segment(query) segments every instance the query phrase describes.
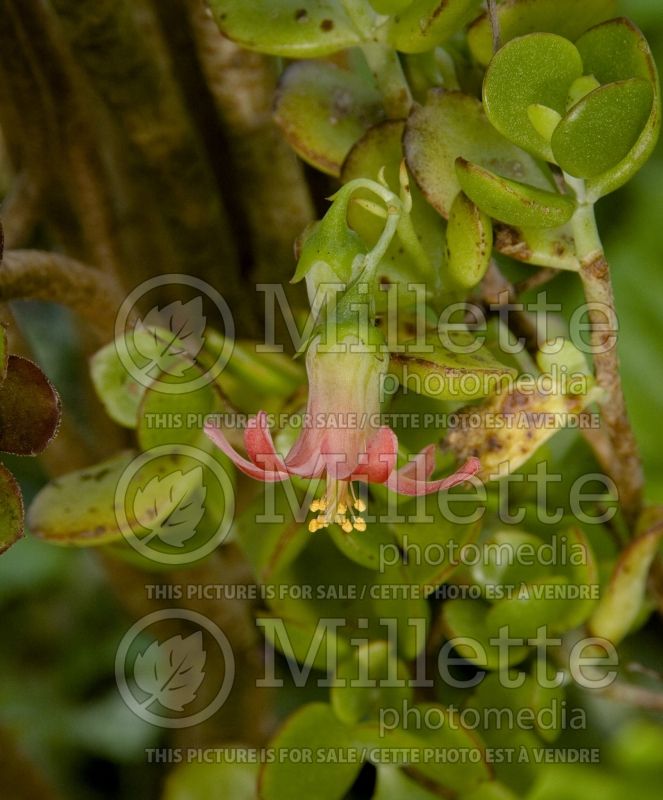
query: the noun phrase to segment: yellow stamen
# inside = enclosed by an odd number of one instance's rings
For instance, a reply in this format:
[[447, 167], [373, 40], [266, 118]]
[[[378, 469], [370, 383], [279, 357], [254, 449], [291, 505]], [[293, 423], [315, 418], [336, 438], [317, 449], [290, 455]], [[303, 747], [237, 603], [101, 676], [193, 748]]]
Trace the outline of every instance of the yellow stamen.
[[367, 527], [365, 520], [359, 517], [354, 520], [353, 525], [354, 529], [360, 532], [364, 532]]
[[355, 499], [355, 500], [353, 504], [356, 510], [361, 513], [365, 512], [367, 507], [365, 502], [361, 499]]
[[319, 524], [317, 520], [316, 519], [312, 519], [309, 523], [308, 528], [309, 532], [313, 533], [317, 532], [319, 528]]
[[353, 525], [351, 521], [346, 518], [345, 519], [341, 526], [343, 531], [346, 533], [351, 533], [353, 529]]

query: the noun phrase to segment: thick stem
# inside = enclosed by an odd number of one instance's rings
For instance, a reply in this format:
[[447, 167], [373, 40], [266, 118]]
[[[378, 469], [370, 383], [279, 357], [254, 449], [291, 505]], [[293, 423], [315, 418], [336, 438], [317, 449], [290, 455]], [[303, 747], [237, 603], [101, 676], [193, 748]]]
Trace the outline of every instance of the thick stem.
[[123, 298], [123, 293], [113, 278], [106, 273], [93, 269], [65, 256], [50, 252], [31, 250], [5, 251], [0, 268], [0, 301], [27, 299], [59, 303], [70, 308], [93, 326], [101, 341], [111, 340], [116, 312]]
[[397, 53], [390, 47], [380, 44], [371, 43], [363, 46], [362, 50], [374, 78], [383, 96], [384, 105], [389, 119], [403, 119], [407, 117], [412, 106], [413, 98]]
[[611, 476], [615, 482], [621, 507], [626, 519], [633, 527], [641, 510], [643, 489], [643, 473], [636, 440], [628, 418], [625, 399], [621, 382], [619, 359], [616, 342], [616, 327], [617, 319], [610, 273], [596, 225], [593, 206], [583, 202], [583, 195], [579, 193], [580, 202], [572, 223], [578, 255], [581, 262], [580, 275], [589, 307], [588, 312], [591, 328], [590, 334], [597, 382], [605, 394], [600, 402], [604, 426], [613, 451], [614, 460], [612, 465]]

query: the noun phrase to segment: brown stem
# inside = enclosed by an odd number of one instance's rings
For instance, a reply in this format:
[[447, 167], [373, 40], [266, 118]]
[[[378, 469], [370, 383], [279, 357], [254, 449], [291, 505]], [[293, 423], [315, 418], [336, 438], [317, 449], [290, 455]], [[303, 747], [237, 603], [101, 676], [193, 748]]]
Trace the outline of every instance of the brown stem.
[[101, 340], [107, 341], [111, 339], [117, 309], [122, 301], [123, 295], [118, 285], [112, 277], [61, 254], [35, 250], [10, 250], [5, 252], [0, 267], [0, 300], [28, 299], [59, 303], [70, 308], [91, 324]]
[[[217, 110], [222, 121], [232, 162], [235, 172], [233, 186], [251, 241], [255, 279], [259, 282], [287, 282], [294, 271], [293, 244], [300, 233], [314, 217], [313, 205], [302, 167], [282, 137], [272, 118], [273, 99], [278, 75], [274, 60], [241, 48], [221, 35], [203, 0], [185, 0], [202, 67]], [[303, 291], [288, 284], [286, 290], [294, 295]]]
[[610, 472], [617, 487], [619, 500], [625, 517], [633, 526], [642, 508], [643, 485], [643, 473], [636, 440], [628, 418], [625, 399], [621, 383], [619, 359], [615, 338], [615, 331], [611, 329], [610, 320], [606, 320], [607, 314], [616, 320], [614, 297], [608, 264], [602, 251], [596, 252], [581, 261], [580, 274], [587, 300], [591, 305], [588, 312], [591, 325], [591, 343], [593, 347], [593, 357], [597, 382], [605, 394], [601, 404], [603, 423], [613, 451], [613, 461]]

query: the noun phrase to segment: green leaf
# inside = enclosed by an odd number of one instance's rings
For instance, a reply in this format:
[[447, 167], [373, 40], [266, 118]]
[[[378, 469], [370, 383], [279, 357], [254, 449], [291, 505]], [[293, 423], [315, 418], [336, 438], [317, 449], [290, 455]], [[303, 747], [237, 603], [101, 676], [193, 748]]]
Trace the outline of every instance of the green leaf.
[[576, 255], [575, 244], [570, 225], [562, 226], [558, 228], [523, 228], [516, 226], [511, 226], [501, 223], [493, 223], [494, 237], [494, 247], [502, 254], [527, 263], [572, 271], [579, 271], [580, 263]]
[[465, 194], [485, 212], [496, 219], [510, 225], [537, 228], [557, 228], [569, 222], [575, 210], [575, 201], [570, 197], [532, 187], [523, 183], [503, 178], [480, 166], [459, 158], [456, 163], [456, 171], [459, 182]]
[[330, 693], [330, 701], [336, 715], [345, 723], [352, 724], [367, 718], [377, 718], [381, 708], [400, 708], [411, 703], [413, 694], [411, 687], [407, 685], [410, 680], [408, 667], [391, 652], [388, 643], [377, 641], [354, 647], [349, 656], [339, 664]]
[[361, 532], [356, 530], [346, 533], [337, 525], [331, 525], [327, 532], [338, 549], [348, 558], [361, 565], [371, 569], [378, 569], [382, 553], [385, 547], [393, 545], [393, 538], [385, 528], [378, 524], [371, 524], [365, 531]]
[[[144, 391], [137, 413], [137, 439], [141, 450], [146, 451], [158, 446], [165, 445], [190, 444], [207, 450], [209, 442], [203, 431], [205, 416], [223, 411], [222, 399], [217, 387], [210, 383], [188, 392], [180, 394], [165, 394], [151, 387]], [[168, 381], [167, 375], [160, 375], [158, 381]]]
[[[534, 638], [539, 627], [546, 626], [552, 631], [565, 630], [563, 615], [568, 602], [564, 595], [568, 593], [568, 580], [560, 575], [520, 585], [511, 597], [495, 603], [486, 616], [486, 626], [495, 632], [504, 626], [508, 627], [509, 635], [521, 639]], [[555, 596], [558, 591], [561, 596]]]
[[466, 401], [488, 396], [498, 391], [508, 380], [516, 375], [515, 370], [499, 362], [485, 346], [477, 342], [472, 334], [461, 331], [451, 331], [446, 333], [450, 345], [446, 346], [439, 339], [427, 338], [426, 346], [431, 352], [423, 352], [413, 343], [403, 342], [404, 351], [391, 353], [389, 372], [398, 377], [401, 384], [406, 390], [433, 397], [440, 400]]
[[529, 106], [541, 104], [564, 115], [569, 90], [574, 81], [583, 74], [583, 65], [580, 54], [571, 42], [560, 36], [548, 33], [534, 33], [510, 41], [496, 53], [487, 70], [483, 86], [483, 102], [487, 116], [496, 129], [511, 141], [528, 152], [546, 161], [554, 161], [549, 143], [533, 125], [528, 113]]
[[[170, 374], [174, 382], [191, 380], [190, 373], [197, 370], [193, 360], [185, 353], [185, 348], [170, 331], [152, 324], [147, 315], [145, 320], [133, 330], [126, 333], [123, 338], [112, 342], [100, 349], [90, 360], [90, 372], [93, 385], [109, 416], [117, 423], [128, 428], [136, 428], [140, 404], [146, 390], [154, 379], [164, 372]], [[131, 363], [124, 363], [128, 358]]]
[[167, 776], [161, 800], [224, 800], [228, 798], [235, 800], [255, 800], [257, 793], [258, 765], [251, 763], [235, 763], [194, 761], [176, 767]]
[[447, 265], [444, 276], [449, 282], [449, 288], [466, 290], [471, 289], [482, 280], [487, 270], [491, 258], [493, 237], [491, 220], [461, 191], [451, 207], [447, 232]]
[[[264, 800], [283, 800], [290, 797], [305, 798], [309, 797], [318, 800], [341, 800], [354, 781], [361, 767], [360, 758], [353, 759], [352, 755], [356, 753], [350, 729], [337, 718], [329, 705], [322, 703], [312, 703], [301, 708], [287, 720], [270, 743], [271, 747], [284, 753], [285, 757], [263, 765], [260, 772], [260, 797]], [[287, 754], [304, 747], [311, 750], [312, 763], [303, 766], [287, 758]], [[338, 763], [328, 757], [332, 750], [345, 756], [344, 760]]]
[[[401, 522], [392, 522], [390, 526], [397, 538], [402, 555], [393, 547], [383, 549], [382, 557], [385, 564], [394, 563], [397, 555], [406, 562], [405, 571], [409, 585], [421, 587], [427, 597], [454, 574], [459, 567], [460, 559], [452, 557], [454, 552], [459, 553], [462, 546], [472, 543], [478, 538], [482, 525], [481, 517], [465, 523], [450, 519], [441, 507], [435, 494], [405, 503], [399, 507], [399, 513], [405, 520]], [[472, 516], [468, 503], [463, 500], [464, 506], [463, 515]]]
[[7, 361], [7, 369], [5, 379], [0, 385], [0, 450], [15, 455], [36, 455], [44, 450], [56, 434], [59, 425], [61, 413], [60, 401], [57, 391], [40, 368], [30, 360], [11, 354]]
[[292, 64], [285, 71], [280, 81], [275, 103], [275, 119], [293, 149], [306, 161], [327, 174], [338, 176], [346, 155], [369, 127], [383, 119], [385, 115], [381, 95], [370, 76], [349, 71], [327, 62], [315, 61], [305, 61]]
[[480, 0], [414, 0], [391, 21], [388, 30], [388, 41], [395, 49], [405, 53], [419, 53], [431, 50], [446, 41], [473, 19], [480, 6]]
[[[617, 11], [617, 0], [533, 0], [504, 0], [497, 6], [500, 29], [500, 38], [502, 45], [517, 37], [536, 32], [554, 33], [574, 42], [584, 31], [592, 26], [614, 17]], [[468, 32], [468, 42], [473, 56], [484, 66], [488, 65], [493, 55], [492, 31], [488, 15], [484, 14], [473, 23]]]
[[493, 670], [506, 666], [512, 666], [521, 662], [527, 657], [529, 650], [525, 645], [510, 646], [506, 654], [508, 664], [500, 663], [500, 652], [497, 644], [490, 641], [499, 638], [497, 629], [489, 625], [486, 617], [490, 607], [485, 602], [465, 599], [450, 600], [444, 604], [442, 614], [442, 626], [448, 640], [462, 639], [467, 641], [454, 642], [454, 648], [459, 656], [485, 669]]
[[652, 154], [660, 133], [661, 111], [660, 86], [655, 62], [646, 39], [634, 24], [628, 20], [620, 18], [602, 24], [585, 33], [576, 44], [583, 60], [585, 72], [594, 75], [603, 85], [635, 78], [647, 80], [654, 89], [654, 99], [649, 117], [639, 137], [628, 155], [602, 175], [590, 179], [587, 183], [588, 200], [594, 201], [624, 185], [644, 164]]
[[240, 516], [237, 527], [238, 543], [246, 555], [259, 582], [267, 583], [276, 571], [286, 568], [289, 564], [309, 542], [311, 537], [305, 519], [295, 517], [291, 502], [299, 504], [302, 499], [302, 491], [297, 492], [291, 483], [270, 484]]
[[[402, 141], [405, 123], [401, 121], [390, 120], [378, 124], [369, 129], [350, 151], [342, 167], [341, 178], [343, 184], [358, 178], [375, 179], [383, 167], [385, 180], [393, 192], [398, 194], [400, 190], [399, 172], [404, 155]], [[444, 257], [444, 223], [426, 200], [417, 186], [411, 180], [409, 184], [412, 202], [409, 219], [430, 265], [436, 272]], [[408, 242], [403, 242], [397, 234], [382, 260], [381, 267], [388, 279], [397, 282], [421, 278], [422, 270], [420, 254], [408, 251]], [[358, 232], [369, 247], [374, 246], [383, 230], [384, 222], [355, 202], [350, 205], [348, 219], [353, 228]], [[352, 195], [356, 199], [373, 199], [366, 190], [358, 190]]]
[[369, 0], [370, 4], [379, 14], [390, 15], [395, 14], [404, 10], [411, 4], [412, 0]]
[[0, 463], [0, 553], [4, 552], [23, 536], [24, 522], [24, 513], [23, 502], [20, 488], [15, 477]]
[[33, 534], [56, 544], [84, 546], [99, 545], [120, 540], [123, 536], [118, 526], [114, 504], [116, 487], [121, 475], [136, 455], [131, 452], [124, 452], [103, 463], [61, 476], [50, 483], [39, 492], [30, 505], [27, 516], [28, 528]]
[[454, 201], [461, 189], [455, 170], [456, 159], [460, 157], [489, 168], [504, 177], [522, 181], [542, 189], [554, 189], [554, 183], [548, 170], [541, 167], [531, 156], [512, 144], [495, 130], [486, 117], [480, 104], [476, 99], [457, 92], [440, 92], [430, 91], [427, 103], [414, 109], [407, 122], [404, 137], [404, 147], [408, 166], [427, 200], [439, 213], [448, 218]]
[[614, 568], [608, 585], [604, 588], [601, 600], [589, 622], [589, 628], [593, 635], [606, 638], [616, 645], [628, 634], [631, 627], [640, 614], [645, 596], [649, 572], [663, 535], [663, 528], [659, 511], [658, 524], [634, 540], [620, 555]]
[[403, 800], [437, 800], [440, 796], [428, 790], [411, 779], [402, 771], [398, 767], [386, 764], [380, 764], [377, 768], [376, 788], [371, 800], [394, 800], [394, 798], [403, 798]]
[[146, 558], [176, 566], [191, 562], [189, 554], [209, 543], [217, 532], [223, 530], [226, 494], [231, 485], [229, 479], [222, 492], [221, 505], [217, 496], [214, 502], [208, 500], [211, 470], [205, 469], [200, 459], [208, 456], [201, 451], [200, 457], [173, 451], [153, 458], [125, 452], [106, 462], [59, 477], [41, 490], [34, 499], [28, 511], [28, 527], [36, 535], [54, 544], [83, 547], [119, 543], [125, 540]]
[[334, 627], [319, 625], [319, 621], [313, 621], [288, 618], [262, 611], [257, 618], [259, 627], [273, 647], [290, 661], [295, 661], [299, 664], [323, 671], [327, 670], [328, 664], [336, 664], [340, 660], [348, 658], [352, 647], [342, 636], [337, 635]]
[[210, 5], [219, 26], [224, 35], [248, 49], [289, 58], [312, 58], [324, 56], [359, 44], [361, 39], [344, 8], [342, 0], [280, 0], [277, 5], [271, 0], [211, 0]]
[[[403, 748], [400, 754], [394, 750], [394, 763], [406, 763], [411, 773], [422, 777], [425, 783], [431, 782], [452, 792], [443, 792], [442, 796], [476, 787], [491, 777], [491, 772], [486, 760], [483, 742], [475, 732], [464, 727], [456, 709], [444, 707], [435, 703], [423, 703], [408, 707], [407, 716], [403, 716], [400, 727], [382, 731], [373, 723], [365, 723], [355, 727], [357, 737], [371, 746], [394, 748]], [[433, 751], [449, 757], [434, 759], [427, 755]], [[418, 757], [408, 758], [408, 751], [418, 751]], [[465, 754], [463, 758], [456, 757], [461, 753]]]
[[628, 80], [605, 85], [589, 93], [567, 113], [554, 132], [551, 144], [556, 161], [563, 170], [575, 177], [586, 179], [599, 177], [626, 158], [639, 138], [649, 118], [654, 97], [651, 83], [642, 79], [634, 78]]

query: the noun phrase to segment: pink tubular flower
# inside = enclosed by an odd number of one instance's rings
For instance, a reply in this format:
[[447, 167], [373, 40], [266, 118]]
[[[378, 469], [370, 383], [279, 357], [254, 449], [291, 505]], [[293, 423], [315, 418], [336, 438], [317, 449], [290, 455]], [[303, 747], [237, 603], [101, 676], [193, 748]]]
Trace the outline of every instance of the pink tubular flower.
[[388, 426], [376, 427], [380, 409], [379, 390], [388, 362], [388, 355], [373, 352], [355, 336], [346, 336], [336, 348], [324, 348], [316, 337], [307, 351], [307, 371], [309, 383], [309, 396], [305, 420], [309, 423], [284, 459], [276, 450], [267, 422], [267, 415], [262, 411], [250, 420], [244, 434], [244, 443], [249, 459], [245, 458], [235, 451], [221, 430], [211, 425], [206, 426], [205, 433], [233, 462], [240, 471], [253, 478], [267, 482], [282, 481], [293, 475], [313, 479], [326, 474], [326, 493], [311, 504], [311, 510], [320, 514], [308, 524], [313, 533], [335, 522], [346, 532], [366, 529], [366, 521], [357, 514], [366, 510], [363, 501], [356, 496], [351, 482], [358, 481], [382, 484], [402, 495], [420, 495], [438, 492], [461, 483], [477, 473], [480, 467], [478, 459], [472, 457], [454, 474], [438, 480], [429, 480], [435, 465], [435, 446], [430, 444], [404, 467], [396, 469], [398, 442], [396, 435]]

